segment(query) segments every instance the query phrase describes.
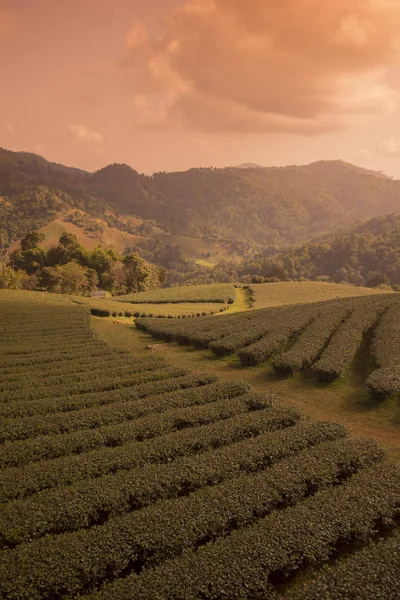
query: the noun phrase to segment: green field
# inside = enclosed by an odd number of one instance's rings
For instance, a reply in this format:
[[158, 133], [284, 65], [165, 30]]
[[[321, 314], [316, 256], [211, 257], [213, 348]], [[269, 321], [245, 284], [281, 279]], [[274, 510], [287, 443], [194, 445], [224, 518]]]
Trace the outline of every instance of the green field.
[[[335, 598], [345, 576], [347, 593], [356, 594], [368, 579], [369, 599], [397, 597], [399, 586], [396, 548], [399, 532], [397, 517], [400, 503], [400, 465], [386, 459], [384, 450], [374, 441], [353, 438], [343, 425], [308, 419], [302, 412], [267, 393], [254, 390], [244, 381], [219, 379], [214, 374], [170, 364], [156, 352], [133, 353], [114, 347], [138, 334], [130, 324], [116, 328], [106, 319], [90, 318], [89, 309], [62, 297], [0, 291], [0, 415], [0, 459], [2, 470], [0, 525], [0, 596], [12, 600], [31, 600], [63, 598], [114, 599], [233, 599], [306, 597]], [[117, 343], [106, 344], [92, 328], [110, 329]], [[388, 566], [384, 577], [379, 577], [379, 559], [383, 556]]]
[[137, 313], [141, 315], [148, 315], [168, 317], [193, 316], [218, 313], [222, 310], [226, 310], [228, 306], [221, 303], [203, 302], [161, 303], [134, 303], [116, 301], [116, 299], [100, 299], [77, 296], [70, 296], [70, 299], [75, 302], [89, 307], [93, 309], [97, 309], [109, 311], [112, 316], [124, 316], [126, 313], [129, 318]]
[[233, 303], [235, 296], [235, 287], [231, 284], [213, 284], [209, 285], [187, 286], [160, 289], [115, 297], [117, 301], [139, 304], [149, 303], [160, 304], [173, 303], [171, 304], [186, 303], [204, 303], [208, 302], [215, 303]]
[[[45, 306], [49, 304], [63, 304], [61, 305], [75, 304], [84, 306], [93, 309], [108, 311], [112, 318], [126, 316], [130, 319], [136, 313], [147, 315], [167, 317], [194, 316], [208, 314], [218, 314], [222, 311], [228, 309], [228, 305], [222, 305], [221, 303], [203, 302], [205, 303], [188, 302], [176, 304], [172, 303], [162, 304], [134, 304], [117, 302], [114, 298], [99, 299], [80, 296], [74, 296], [55, 294], [47, 292], [38, 292], [23, 292], [22, 298], [31, 301], [39, 302]], [[1, 290], [2, 298], [8, 298], [22, 297], [20, 296], [15, 296], [15, 292], [7, 290]]]
[[342, 284], [313, 282], [309, 281], [303, 282], [286, 282], [259, 284], [251, 284], [250, 286], [253, 292], [254, 302], [254, 308], [267, 308], [277, 306], [310, 303], [340, 298], [355, 297], [360, 297], [385, 293], [390, 293], [377, 289]]

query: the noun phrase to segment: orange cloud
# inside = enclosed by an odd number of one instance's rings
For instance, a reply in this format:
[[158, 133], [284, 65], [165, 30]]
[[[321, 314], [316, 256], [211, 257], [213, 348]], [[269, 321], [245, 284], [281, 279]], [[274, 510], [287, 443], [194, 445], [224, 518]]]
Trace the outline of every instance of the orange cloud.
[[386, 0], [245, 0], [191, 0], [168, 15], [163, 36], [151, 39], [143, 26], [135, 26], [131, 31], [132, 41], [124, 62], [134, 70], [137, 116], [149, 125], [173, 127], [182, 126], [204, 131], [280, 131], [312, 134], [348, 125], [354, 121], [354, 115], [381, 111], [390, 112], [397, 110], [398, 96], [387, 78], [388, 67], [399, 60], [400, 2]]
[[103, 135], [97, 132], [90, 129], [84, 125], [69, 125], [69, 133], [72, 137], [81, 142], [90, 142], [100, 144], [104, 141]]
[[129, 30], [125, 40], [125, 44], [129, 50], [139, 47], [146, 43], [148, 41], [149, 37], [148, 31], [145, 23], [141, 22], [135, 22]]

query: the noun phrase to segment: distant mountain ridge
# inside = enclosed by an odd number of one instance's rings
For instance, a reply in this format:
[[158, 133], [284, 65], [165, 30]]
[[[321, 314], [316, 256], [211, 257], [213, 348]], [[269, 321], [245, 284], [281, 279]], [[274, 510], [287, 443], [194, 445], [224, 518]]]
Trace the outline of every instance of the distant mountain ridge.
[[257, 169], [268, 168], [256, 163], [243, 163], [239, 165], [235, 168], [244, 169]]
[[11, 239], [17, 239], [28, 231], [45, 225], [63, 211], [78, 209], [94, 217], [102, 217], [111, 210], [124, 215], [133, 215], [145, 220], [151, 220], [162, 229], [175, 235], [183, 235], [205, 240], [210, 239], [229, 240], [241, 245], [244, 254], [250, 248], [259, 248], [265, 245], [287, 246], [330, 234], [341, 228], [354, 227], [371, 218], [391, 213], [400, 214], [400, 182], [377, 172], [366, 170], [341, 161], [319, 161], [305, 166], [265, 167], [249, 164], [241, 167], [213, 168], [195, 168], [184, 172], [158, 173], [148, 176], [139, 173], [127, 165], [119, 164], [109, 165], [94, 173], [50, 162], [38, 155], [0, 149], [0, 228]]

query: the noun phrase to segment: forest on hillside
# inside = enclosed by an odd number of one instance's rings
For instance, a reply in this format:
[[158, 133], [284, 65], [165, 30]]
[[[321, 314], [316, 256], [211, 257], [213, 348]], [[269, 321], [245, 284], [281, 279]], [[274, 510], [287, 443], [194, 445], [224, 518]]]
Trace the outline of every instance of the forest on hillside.
[[75, 235], [66, 233], [60, 237], [58, 245], [47, 249], [41, 246], [44, 236], [37, 232], [30, 232], [21, 240], [20, 247], [10, 254], [8, 262], [0, 274], [0, 288], [35, 290], [44, 290], [57, 293], [87, 295], [99, 288], [115, 295], [147, 291], [161, 286], [166, 283], [166, 271], [149, 263], [133, 251], [122, 256], [110, 249], [106, 249], [98, 245], [93, 250], [89, 250], [80, 244]]
[[369, 218], [389, 213], [400, 213], [400, 183], [378, 173], [362, 169], [340, 161], [321, 161], [304, 167], [256, 168], [243, 169], [229, 168], [222, 169], [200, 168], [174, 173], [157, 173], [151, 176], [141, 175], [126, 165], [111, 164], [93, 174], [51, 163], [37, 155], [0, 150], [0, 219], [2, 232], [12, 241], [50, 221], [62, 210], [76, 208], [95, 216], [104, 216], [111, 208], [118, 212], [153, 221], [165, 231], [205, 239], [235, 240], [256, 249], [271, 244], [282, 246], [296, 244], [334, 232], [339, 228], [348, 228]]
[[358, 286], [377, 287], [381, 285], [400, 286], [400, 215], [389, 215], [384, 217], [375, 218], [347, 234], [340, 234], [320, 242], [309, 242], [300, 246], [289, 248], [282, 252], [270, 248], [251, 259], [243, 261], [237, 271], [239, 279], [250, 278], [254, 282], [260, 282], [294, 280], [324, 280], [340, 283], [348, 283]]
[[335, 282], [375, 288], [389, 288], [400, 291], [400, 216], [391, 215], [371, 220], [348, 234], [341, 234], [318, 243], [312, 242], [288, 248], [283, 251], [271, 246], [261, 253], [240, 262], [224, 260], [211, 269], [184, 258], [178, 247], [167, 244], [155, 244], [145, 249], [141, 247], [130, 248], [122, 255], [98, 245], [92, 251], [85, 248], [73, 234], [62, 234], [57, 246], [46, 249], [40, 246], [44, 236], [36, 232], [29, 233], [22, 239], [20, 248], [11, 253], [0, 286], [16, 289], [44, 289], [60, 292], [86, 294], [99, 287], [116, 295], [178, 285], [194, 285], [237, 282], [246, 283], [261, 283], [305, 280]]

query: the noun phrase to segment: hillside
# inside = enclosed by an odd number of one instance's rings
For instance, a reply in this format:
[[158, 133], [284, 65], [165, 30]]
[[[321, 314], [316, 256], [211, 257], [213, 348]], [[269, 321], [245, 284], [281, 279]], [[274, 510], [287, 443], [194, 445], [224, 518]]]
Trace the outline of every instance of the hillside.
[[376, 217], [346, 233], [340, 234], [317, 243], [311, 242], [298, 246], [289, 248], [282, 252], [272, 252], [268, 250], [244, 262], [238, 269], [238, 276], [251, 275], [257, 282], [260, 278], [297, 279], [312, 279], [327, 278], [331, 281], [339, 283], [348, 283], [359, 286], [367, 285], [373, 287], [382, 284], [400, 285], [400, 215], [391, 214], [384, 217]]
[[[361, 169], [340, 161], [330, 162], [321, 162], [303, 167], [267, 168], [243, 169], [237, 168], [215, 169], [194, 169], [181, 173], [158, 173], [149, 178], [138, 176], [134, 194], [124, 194], [119, 196], [118, 208], [132, 211], [145, 218], [156, 220], [169, 231], [201, 238], [213, 237], [244, 241], [252, 245], [263, 244], [285, 244], [299, 242], [360, 220], [390, 212], [400, 213], [400, 183], [373, 172]], [[103, 197], [114, 203], [112, 170], [120, 167], [107, 167], [110, 183], [102, 189]], [[142, 200], [137, 197], [138, 182], [147, 193]], [[97, 180], [99, 173], [92, 176]], [[103, 185], [105, 180], [102, 172]]]
[[368, 171], [340, 161], [323, 161], [300, 167], [197, 169], [174, 173], [157, 173], [151, 176], [141, 175], [126, 165], [109, 165], [93, 174], [49, 162], [37, 155], [0, 150], [0, 218], [3, 230], [12, 241], [20, 237], [28, 230], [43, 226], [54, 220], [63, 211], [78, 209], [93, 217], [102, 218], [111, 213], [138, 217], [143, 221], [151, 221], [163, 231], [170, 234], [200, 239], [207, 242], [221, 240], [230, 247], [230, 251], [245, 255], [252, 249], [268, 244], [286, 245], [298, 243], [333, 231], [340, 227], [348, 227], [372, 217], [392, 213], [400, 214], [400, 183], [373, 171]]

